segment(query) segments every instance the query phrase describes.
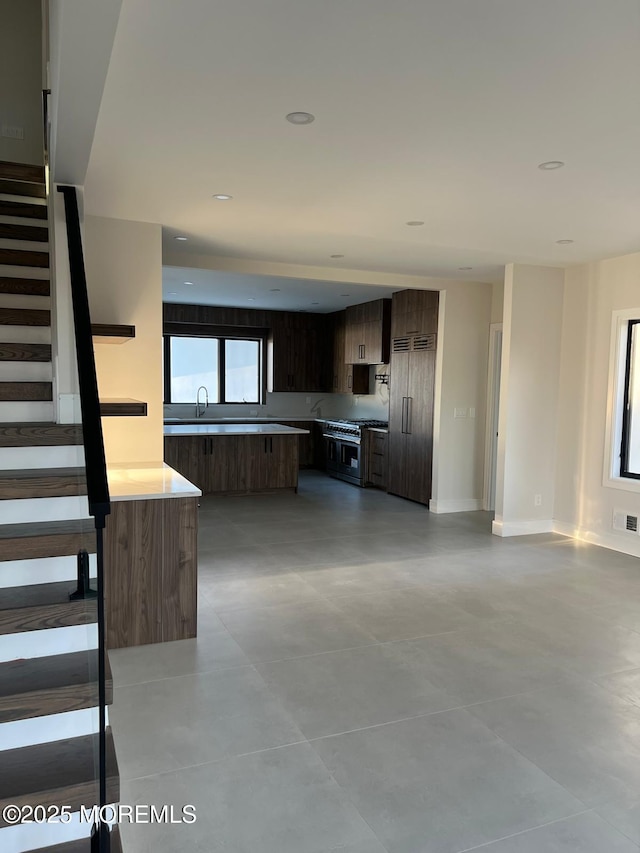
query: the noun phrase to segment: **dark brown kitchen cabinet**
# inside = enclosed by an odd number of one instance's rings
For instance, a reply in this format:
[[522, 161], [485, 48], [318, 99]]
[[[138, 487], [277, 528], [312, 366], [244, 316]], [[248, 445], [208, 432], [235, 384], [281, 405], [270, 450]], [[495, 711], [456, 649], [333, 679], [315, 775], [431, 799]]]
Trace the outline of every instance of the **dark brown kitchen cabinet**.
[[330, 363], [328, 325], [325, 315], [298, 313], [273, 312], [272, 316], [270, 345], [271, 363], [269, 390], [277, 392], [326, 392], [330, 387], [329, 371]]
[[[431, 495], [433, 436], [433, 414], [435, 379], [437, 315], [438, 292], [405, 291], [414, 294], [424, 293], [423, 300], [412, 298], [411, 305], [418, 308], [412, 314], [416, 329], [409, 333], [407, 323], [403, 320], [401, 326], [394, 325], [395, 330], [401, 329], [406, 334], [393, 336], [392, 342], [388, 452], [389, 457], [388, 492], [428, 505]], [[421, 318], [419, 324], [414, 321], [416, 316]], [[394, 310], [396, 297], [394, 293]]]
[[364, 395], [369, 394], [369, 364], [352, 364], [346, 362], [346, 311], [341, 311], [330, 315], [333, 328], [332, 382], [331, 386], [333, 393], [344, 393]]
[[298, 435], [251, 435], [239, 439], [242, 442], [238, 459], [239, 471], [239, 491], [252, 492], [269, 491], [279, 489], [297, 488], [298, 476]]
[[391, 328], [391, 340], [405, 336], [432, 333], [437, 332], [439, 295], [437, 291], [405, 290], [394, 293], [392, 299]]
[[192, 482], [206, 494], [239, 494], [297, 488], [299, 451], [297, 434], [288, 435], [192, 436], [165, 436], [165, 462]]
[[388, 482], [388, 455], [387, 451], [388, 437], [388, 433], [375, 430], [367, 430], [367, 452], [365, 481], [367, 485], [371, 485], [386, 490]]
[[345, 313], [346, 326], [345, 331], [345, 362], [349, 364], [377, 364], [389, 362], [391, 299], [381, 299], [370, 302], [348, 307]]

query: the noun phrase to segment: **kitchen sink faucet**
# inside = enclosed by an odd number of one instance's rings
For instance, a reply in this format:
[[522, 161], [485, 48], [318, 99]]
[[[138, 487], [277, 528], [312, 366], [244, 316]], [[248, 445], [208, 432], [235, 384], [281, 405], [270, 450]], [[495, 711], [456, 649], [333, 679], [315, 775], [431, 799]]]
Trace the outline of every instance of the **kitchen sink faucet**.
[[[208, 393], [206, 386], [200, 386], [197, 391], [196, 402], [196, 410], [195, 414], [196, 418], [200, 417], [204, 415], [209, 404]], [[201, 411], [200, 409], [201, 405], [200, 398], [200, 390], [204, 390], [205, 394], [205, 402]]]

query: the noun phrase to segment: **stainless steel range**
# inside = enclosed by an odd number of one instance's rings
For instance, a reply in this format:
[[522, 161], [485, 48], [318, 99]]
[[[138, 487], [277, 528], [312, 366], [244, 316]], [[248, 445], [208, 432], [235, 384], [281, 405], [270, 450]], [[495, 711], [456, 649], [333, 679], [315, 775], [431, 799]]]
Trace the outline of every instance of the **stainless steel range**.
[[366, 428], [388, 428], [388, 423], [384, 421], [364, 419], [360, 420], [339, 420], [327, 421], [324, 428], [326, 469], [329, 476], [349, 482], [360, 487], [364, 486], [364, 471], [363, 440], [366, 436]]

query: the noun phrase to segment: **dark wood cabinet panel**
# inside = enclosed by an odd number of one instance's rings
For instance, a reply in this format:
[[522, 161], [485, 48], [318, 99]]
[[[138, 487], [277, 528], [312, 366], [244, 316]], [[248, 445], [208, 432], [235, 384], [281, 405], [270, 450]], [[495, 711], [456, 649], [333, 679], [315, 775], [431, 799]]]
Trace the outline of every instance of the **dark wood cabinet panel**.
[[346, 350], [347, 343], [346, 336], [346, 310], [330, 315], [333, 331], [333, 349], [331, 390], [336, 393], [367, 395], [370, 391], [369, 364], [353, 364], [348, 362]]
[[330, 336], [328, 332], [328, 321], [325, 315], [307, 314], [291, 314], [282, 312], [280, 316], [274, 317], [271, 327], [271, 336], [270, 343], [272, 368], [269, 390], [279, 392], [325, 392], [331, 389], [330, 366]]
[[438, 307], [438, 293], [429, 291], [404, 291], [393, 296], [393, 310], [389, 430], [388, 450], [389, 456], [388, 490], [393, 493], [426, 504], [430, 501], [431, 494], [433, 435], [433, 412], [435, 381], [436, 340]]
[[[196, 437], [191, 436], [165, 437], [165, 462], [195, 484], [206, 494], [242, 494], [286, 488], [297, 488], [299, 457], [299, 434], [266, 436], [261, 435]], [[307, 451], [313, 459], [313, 449]]]
[[439, 295], [437, 291], [405, 290], [393, 294], [392, 301], [391, 328], [391, 338], [413, 335], [433, 333], [437, 332]]
[[367, 456], [365, 480], [366, 483], [382, 489], [386, 489], [388, 481], [388, 456], [387, 451], [388, 437], [387, 433], [372, 431], [367, 431]]
[[391, 299], [381, 299], [347, 308], [345, 314], [345, 362], [353, 364], [376, 364], [389, 362], [389, 357], [391, 310]]
[[105, 559], [105, 602], [108, 649], [194, 638], [197, 628], [197, 497], [145, 500], [113, 501], [106, 523], [104, 543]]

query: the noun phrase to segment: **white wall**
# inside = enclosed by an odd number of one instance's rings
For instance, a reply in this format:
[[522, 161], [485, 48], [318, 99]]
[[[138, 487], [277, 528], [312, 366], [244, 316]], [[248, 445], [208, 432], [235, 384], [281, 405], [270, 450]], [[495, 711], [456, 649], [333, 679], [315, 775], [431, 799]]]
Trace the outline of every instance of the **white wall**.
[[0, 125], [23, 127], [24, 136], [22, 140], [0, 136], [0, 160], [33, 164], [43, 164], [42, 91], [42, 32], [40, 0], [0, 0]]
[[[553, 530], [556, 469], [562, 323], [564, 287], [564, 271], [556, 268], [513, 264], [507, 266], [505, 273], [502, 364], [496, 496], [496, 514], [493, 532], [507, 536]], [[541, 503], [536, 507], [534, 495], [540, 495]]]
[[555, 516], [557, 530], [593, 542], [640, 556], [640, 537], [612, 531], [612, 518], [614, 507], [640, 515], [640, 492], [603, 486], [603, 474], [605, 463], [605, 437], [607, 422], [614, 415], [608, 407], [609, 364], [613, 310], [640, 309], [640, 253], [574, 267], [566, 271], [558, 431], [558, 457]]
[[155, 462], [163, 460], [162, 325], [162, 267], [161, 225], [87, 216], [84, 221], [85, 239], [85, 258], [92, 321], [98, 323], [133, 324], [136, 328], [136, 339], [120, 345], [96, 344], [96, 364], [100, 398], [131, 398], [148, 402], [148, 417], [103, 417], [103, 425], [107, 462]]
[[[480, 509], [482, 505], [489, 328], [491, 318], [492, 288], [490, 284], [451, 282], [440, 293], [440, 306], [436, 387], [436, 403], [434, 415], [434, 472], [432, 498], [430, 508], [436, 512], [466, 511]], [[466, 417], [454, 417], [455, 409], [466, 410]]]

